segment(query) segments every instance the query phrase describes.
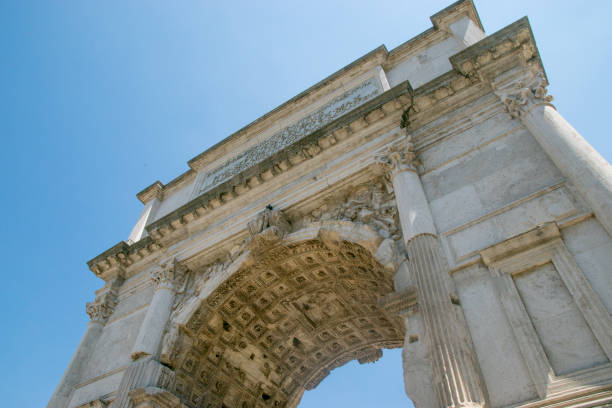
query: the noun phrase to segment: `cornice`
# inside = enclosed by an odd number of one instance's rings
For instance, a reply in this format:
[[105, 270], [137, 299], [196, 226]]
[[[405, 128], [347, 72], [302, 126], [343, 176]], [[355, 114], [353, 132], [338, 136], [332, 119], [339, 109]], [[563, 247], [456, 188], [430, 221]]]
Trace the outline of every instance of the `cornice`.
[[387, 70], [391, 69], [400, 62], [424, 49], [444, 40], [452, 36], [449, 25], [458, 20], [465, 15], [484, 31], [480, 19], [472, 1], [470, 0], [460, 0], [451, 5], [430, 17], [433, 27], [428, 29], [390, 51], [383, 67]]
[[106, 251], [87, 262], [87, 265], [94, 274], [107, 282], [118, 277], [126, 278], [124, 270], [136, 262], [146, 258], [153, 254], [158, 254], [164, 248], [162, 243], [154, 241], [149, 235], [132, 244], [130, 244], [125, 241], [121, 241]]
[[300, 109], [305, 107], [313, 101], [341, 86], [343, 81], [349, 77], [353, 77], [365, 72], [381, 64], [386, 60], [388, 53], [386, 46], [382, 45], [337, 71], [326, 78], [270, 111], [244, 127], [188, 161], [189, 168], [197, 171], [202, 168], [205, 164], [218, 158], [226, 153], [221, 149], [226, 145], [244, 136], [248, 136], [265, 129], [272, 125], [283, 117]]
[[389, 52], [388, 56], [382, 67], [388, 71], [404, 60], [424, 49], [429, 47], [436, 43], [444, 40], [449, 37], [448, 33], [439, 30], [433, 27], [432, 27], [401, 44]]
[[411, 129], [415, 129], [428, 123], [447, 112], [472, 101], [492, 91], [491, 82], [495, 76], [519, 66], [527, 66], [533, 70], [544, 71], [531, 29], [527, 18], [523, 18], [456, 54], [449, 58], [454, 69], [423, 85], [414, 91], [414, 104], [409, 113]]
[[125, 266], [124, 260], [130, 248], [130, 244], [125, 241], [121, 241], [112, 247], [88, 261], [87, 264], [92, 272], [97, 276], [107, 281], [112, 278], [121, 274], [122, 267]]
[[248, 138], [270, 127], [284, 117], [308, 105], [325, 94], [330, 93], [339, 88], [344, 82], [368, 71], [376, 66], [384, 66], [386, 70], [391, 68], [401, 59], [448, 37], [447, 25], [465, 15], [472, 20], [481, 28], [483, 28], [472, 0], [460, 0], [430, 17], [433, 27], [416, 36], [390, 51], [383, 45], [378, 47], [272, 110], [193, 158], [187, 162], [190, 169], [166, 184], [160, 183], [164, 194], [167, 189], [184, 183], [207, 164], [227, 154], [227, 148], [232, 144], [243, 138]]
[[201, 195], [146, 227], [148, 235], [142, 239], [132, 244], [122, 241], [106, 251], [87, 262], [89, 267], [98, 277], [107, 280], [123, 273], [123, 269], [144, 258], [157, 253], [174, 241], [173, 237], [193, 221], [231, 201], [255, 187], [265, 184], [274, 178], [296, 166], [317, 156], [327, 149], [351, 137], [386, 116], [393, 115], [399, 117], [403, 109], [410, 107], [412, 90], [409, 83], [405, 81], [375, 98], [298, 141], [284, 150]]
[[451, 64], [456, 71], [469, 78], [477, 77], [481, 80], [488, 82], [495, 76], [519, 64], [534, 66], [545, 74], [532, 30], [527, 17], [524, 17], [496, 32], [449, 58]]
[[137, 198], [145, 205], [153, 199], [157, 197], [159, 198], [165, 186], [158, 180], [152, 184], [141, 191], [137, 194]]
[[446, 30], [451, 23], [456, 21], [463, 15], [467, 16], [470, 19], [484, 32], [485, 31], [477, 11], [472, 0], [459, 0], [430, 17], [430, 19], [434, 27], [438, 29], [442, 29]]
[[499, 73], [521, 65], [542, 66], [528, 21], [525, 17], [449, 58], [455, 69], [413, 90], [407, 80], [319, 129], [278, 153], [237, 175], [230, 180], [210, 190], [147, 226], [148, 236], [131, 245], [123, 241], [88, 262], [90, 269], [98, 276], [106, 280], [121, 273], [122, 269], [141, 259], [149, 257], [176, 241], [189, 224], [253, 189], [265, 184], [274, 178], [309, 160], [376, 123], [386, 117], [402, 118], [402, 122], [410, 132], [491, 92], [491, 73]]
[[189, 221], [217, 208], [256, 187], [269, 181], [278, 175], [303, 162], [309, 160], [318, 155], [324, 150], [346, 139], [384, 117], [393, 114], [410, 105], [412, 90], [409, 83], [405, 81], [368, 102], [301, 139], [284, 150], [275, 154], [231, 179], [208, 191], [186, 204], [147, 226], [147, 230], [154, 239], [161, 236]]
[[538, 226], [533, 229], [499, 243], [493, 245], [480, 251], [480, 255], [482, 260], [485, 265], [490, 266], [501, 260], [556, 239], [560, 238], [561, 234], [556, 222], [549, 222]]
[[178, 189], [183, 188], [185, 184], [190, 183], [194, 179], [198, 172], [192, 169], [190, 169], [185, 172], [171, 180], [171, 181], [164, 185], [162, 192], [162, 197], [164, 198], [169, 195], [171, 195], [174, 191], [174, 189]]

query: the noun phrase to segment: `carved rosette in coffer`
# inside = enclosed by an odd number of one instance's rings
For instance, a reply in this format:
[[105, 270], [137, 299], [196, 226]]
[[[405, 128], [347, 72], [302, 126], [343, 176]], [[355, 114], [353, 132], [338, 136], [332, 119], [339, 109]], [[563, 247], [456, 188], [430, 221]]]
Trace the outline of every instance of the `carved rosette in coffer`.
[[274, 406], [296, 406], [304, 390], [313, 388], [334, 368], [356, 359], [363, 363], [374, 361], [380, 357], [382, 348], [401, 347], [404, 335], [401, 319], [384, 310], [379, 304], [379, 298], [393, 291], [392, 273], [384, 269], [367, 250], [359, 245], [343, 241], [333, 250], [318, 240], [309, 240], [295, 244], [278, 243], [260, 252], [253, 264], [242, 267], [210, 294], [178, 334], [176, 359], [171, 362], [177, 374], [172, 389], [188, 406], [196, 407], [212, 404], [243, 407]]

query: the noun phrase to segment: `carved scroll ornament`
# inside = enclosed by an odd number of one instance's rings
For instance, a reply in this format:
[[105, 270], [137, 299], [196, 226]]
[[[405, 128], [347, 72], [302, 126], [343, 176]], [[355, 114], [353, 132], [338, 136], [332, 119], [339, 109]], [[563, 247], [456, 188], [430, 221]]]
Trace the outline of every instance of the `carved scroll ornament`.
[[187, 270], [183, 266], [179, 264], [177, 260], [173, 258], [173, 260], [163, 263], [151, 272], [151, 277], [156, 289], [164, 289], [177, 290], [184, 282], [187, 275]]
[[547, 103], [553, 101], [553, 96], [547, 94], [547, 82], [543, 73], [539, 71], [525, 84], [524, 82], [519, 82], [514, 86], [506, 90], [497, 92], [505, 106], [506, 110], [513, 119], [521, 117], [532, 106], [541, 103]]
[[86, 311], [92, 322], [105, 323], [108, 318], [112, 315], [118, 302], [117, 299], [116, 285], [113, 285], [108, 291], [101, 296], [96, 298], [95, 302], [88, 302], [86, 305]]
[[383, 154], [376, 157], [377, 162], [383, 167], [388, 178], [390, 179], [397, 173], [403, 171], [415, 171], [419, 163], [415, 150], [414, 144], [410, 135], [406, 135], [406, 137], [403, 137], [400, 142], [393, 145]]

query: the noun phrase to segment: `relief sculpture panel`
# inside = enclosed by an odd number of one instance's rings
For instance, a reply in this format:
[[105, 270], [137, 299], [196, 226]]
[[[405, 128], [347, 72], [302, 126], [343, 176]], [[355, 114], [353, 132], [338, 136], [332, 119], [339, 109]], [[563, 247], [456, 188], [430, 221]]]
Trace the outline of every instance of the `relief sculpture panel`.
[[381, 93], [382, 88], [377, 78], [373, 77], [341, 95], [295, 123], [283, 129], [266, 140], [229, 160], [221, 166], [205, 174], [201, 179], [193, 197], [202, 194], [234, 176], [280, 151], [316, 130], [331, 122]]

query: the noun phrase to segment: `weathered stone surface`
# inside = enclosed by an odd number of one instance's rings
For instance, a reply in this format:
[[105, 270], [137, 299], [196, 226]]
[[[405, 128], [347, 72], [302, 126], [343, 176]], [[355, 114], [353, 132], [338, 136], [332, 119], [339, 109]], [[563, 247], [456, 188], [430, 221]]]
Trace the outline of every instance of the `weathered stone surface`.
[[527, 19], [522, 19], [486, 38], [471, 0], [461, 0], [432, 17], [433, 27], [391, 51], [381, 46], [188, 162], [191, 169], [165, 185], [158, 181], [138, 194], [145, 207], [129, 238], [89, 261], [91, 271], [106, 282], [85, 309], [93, 320], [48, 406], [53, 408], [248, 407], [296, 407], [304, 391], [314, 389], [333, 369], [353, 360], [375, 363], [384, 348], [403, 347], [404, 388], [417, 407], [602, 406], [612, 401], [612, 240], [610, 236], [612, 181], [610, 167], [550, 105], [543, 68]]
[[368, 251], [358, 245], [340, 242], [332, 249], [318, 239], [297, 244], [285, 245], [275, 241], [259, 253], [254, 264], [242, 266], [225, 282], [208, 296], [206, 300], [182, 326], [175, 341], [179, 350], [177, 358], [168, 362], [177, 373], [173, 391], [191, 406], [197, 406], [203, 401], [234, 406], [260, 404], [270, 399], [275, 406], [291, 405], [298, 401], [304, 389], [312, 389], [334, 368], [353, 359], [370, 360], [377, 349], [402, 346], [403, 329], [398, 318], [387, 313], [378, 303], [378, 298], [392, 291], [392, 276], [379, 265]]

